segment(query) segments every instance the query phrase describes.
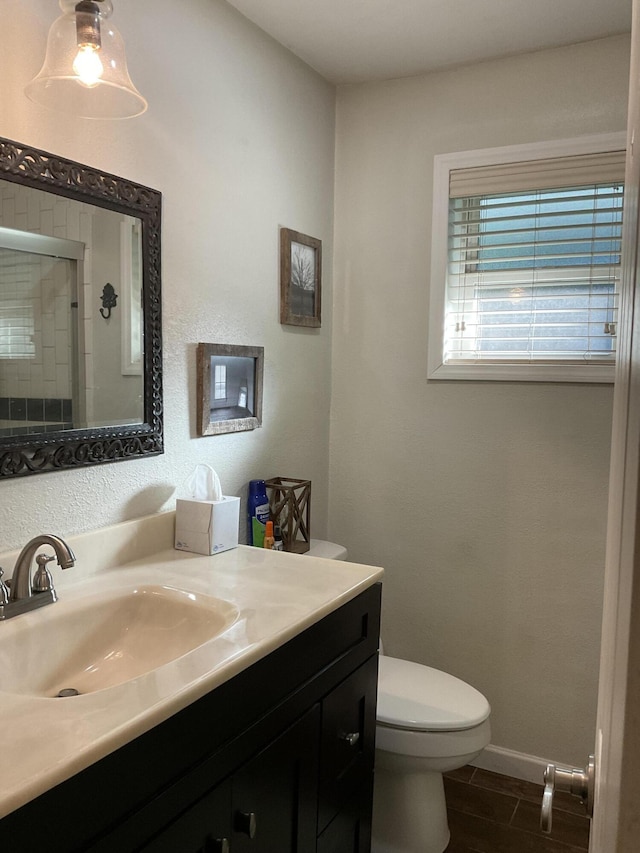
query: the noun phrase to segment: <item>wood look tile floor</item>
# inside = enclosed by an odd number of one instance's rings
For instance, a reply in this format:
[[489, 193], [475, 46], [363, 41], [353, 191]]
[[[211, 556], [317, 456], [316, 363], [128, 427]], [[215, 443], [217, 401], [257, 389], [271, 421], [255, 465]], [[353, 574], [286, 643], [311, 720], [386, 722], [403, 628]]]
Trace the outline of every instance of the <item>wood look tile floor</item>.
[[589, 836], [589, 821], [579, 800], [566, 794], [555, 794], [552, 833], [548, 835], [541, 832], [539, 822], [543, 786], [472, 767], [466, 766], [444, 776], [451, 841], [445, 853], [584, 853], [588, 850]]

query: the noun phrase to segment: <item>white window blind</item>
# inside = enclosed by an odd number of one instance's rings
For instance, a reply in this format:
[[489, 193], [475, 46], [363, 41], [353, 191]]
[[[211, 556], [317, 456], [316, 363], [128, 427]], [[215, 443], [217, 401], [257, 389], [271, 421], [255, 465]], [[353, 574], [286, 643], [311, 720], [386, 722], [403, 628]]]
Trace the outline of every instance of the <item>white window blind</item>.
[[34, 358], [35, 352], [35, 346], [33, 342], [34, 330], [34, 321], [33, 304], [26, 300], [22, 302], [14, 300], [3, 300], [0, 304], [0, 358], [11, 359]]
[[449, 216], [443, 358], [445, 364], [601, 364], [609, 367], [615, 360], [615, 348], [621, 244], [624, 167], [624, 150], [454, 169], [449, 174]]
[[34, 337], [35, 333], [34, 304], [30, 288], [35, 269], [40, 274], [40, 263], [37, 257], [9, 249], [0, 248], [0, 270], [2, 274], [0, 288], [0, 359], [33, 359], [35, 355]]

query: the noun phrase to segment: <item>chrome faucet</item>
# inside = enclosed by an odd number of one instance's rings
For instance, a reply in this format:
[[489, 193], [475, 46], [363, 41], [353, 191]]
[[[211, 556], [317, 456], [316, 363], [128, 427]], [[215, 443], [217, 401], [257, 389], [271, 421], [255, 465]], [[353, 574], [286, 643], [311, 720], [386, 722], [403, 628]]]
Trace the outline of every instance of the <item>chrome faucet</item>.
[[[18, 556], [10, 584], [8, 600], [3, 602], [8, 596], [0, 594], [0, 621], [54, 602], [57, 600], [52, 577], [46, 564], [55, 558], [63, 570], [75, 565], [75, 555], [69, 546], [60, 537], [49, 534], [43, 534], [35, 537], [26, 544]], [[55, 555], [37, 554], [38, 550], [46, 544], [53, 548]], [[32, 580], [31, 571], [34, 557], [38, 567]]]

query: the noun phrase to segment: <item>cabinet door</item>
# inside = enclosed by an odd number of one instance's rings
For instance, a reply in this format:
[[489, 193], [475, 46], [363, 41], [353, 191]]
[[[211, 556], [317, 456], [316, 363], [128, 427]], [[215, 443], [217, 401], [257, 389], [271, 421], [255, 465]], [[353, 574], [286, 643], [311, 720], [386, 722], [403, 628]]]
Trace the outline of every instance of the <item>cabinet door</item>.
[[324, 830], [318, 839], [317, 853], [370, 853], [371, 845], [371, 806], [373, 791], [373, 774], [369, 774], [359, 790]]
[[318, 748], [320, 717], [320, 706], [316, 705], [233, 776], [233, 820], [232, 853], [316, 853], [316, 825], [318, 778]]
[[378, 660], [376, 655], [361, 666], [328, 694], [322, 703], [321, 775], [318, 823], [318, 832], [322, 831], [344, 805], [366, 781], [373, 771], [375, 751], [375, 738]]
[[231, 780], [226, 780], [199, 800], [152, 840], [140, 849], [141, 853], [230, 853], [231, 823]]

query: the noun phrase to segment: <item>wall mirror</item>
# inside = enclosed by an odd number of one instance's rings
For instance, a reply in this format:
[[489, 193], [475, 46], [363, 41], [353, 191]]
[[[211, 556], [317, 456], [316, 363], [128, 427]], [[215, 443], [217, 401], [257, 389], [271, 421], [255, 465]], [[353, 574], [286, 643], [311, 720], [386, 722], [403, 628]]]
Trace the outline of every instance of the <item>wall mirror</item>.
[[0, 137], [0, 478], [15, 477], [53, 470], [86, 466], [163, 452], [161, 317], [161, 193], [136, 183]]

